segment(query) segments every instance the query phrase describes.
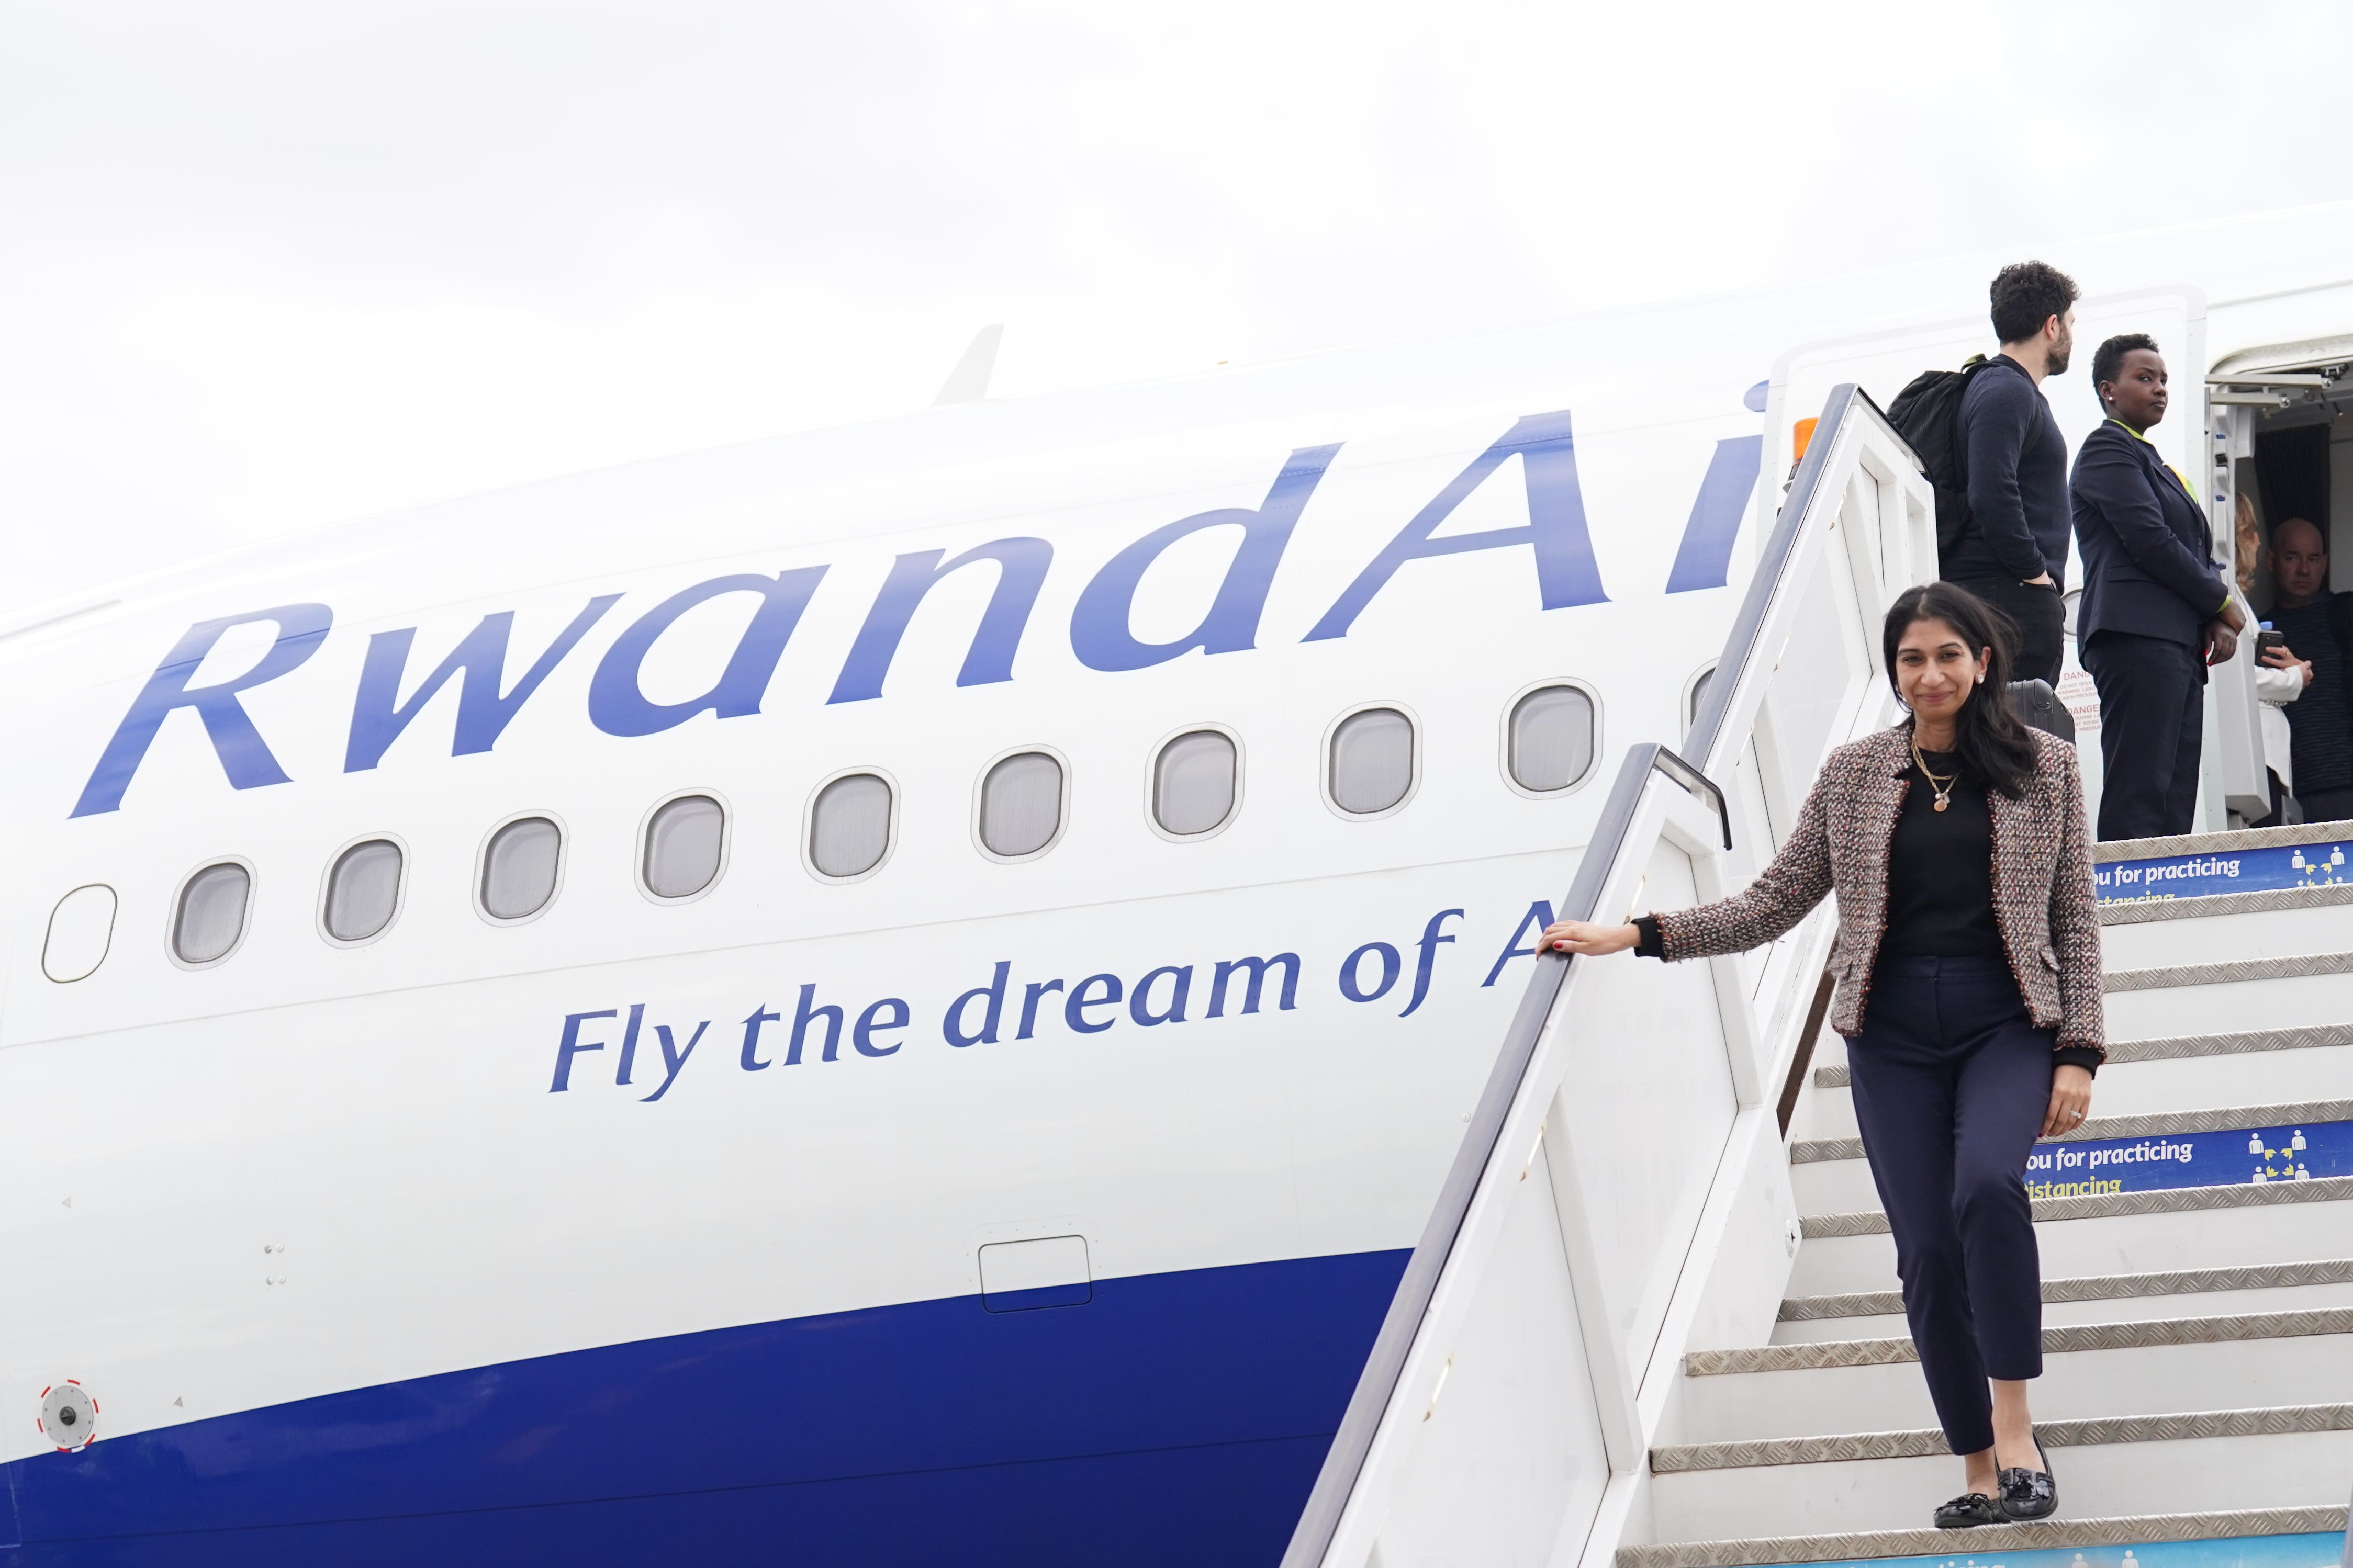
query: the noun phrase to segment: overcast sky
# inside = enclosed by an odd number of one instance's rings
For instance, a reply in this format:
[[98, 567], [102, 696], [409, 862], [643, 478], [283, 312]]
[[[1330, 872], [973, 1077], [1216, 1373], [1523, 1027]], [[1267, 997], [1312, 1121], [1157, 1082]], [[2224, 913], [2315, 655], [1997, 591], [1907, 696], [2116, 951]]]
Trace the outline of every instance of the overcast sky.
[[1008, 323], [994, 393], [1014, 396], [1386, 338], [1502, 325], [1632, 299], [1714, 291], [1899, 259], [1863, 244], [1904, 232], [1926, 253], [2025, 244], [2348, 195], [2344, 89], [2310, 68], [2353, 58], [2353, 7], [2326, 0], [2219, 4], [1530, 4], [1514, 0], [1272, 0], [593, 4], [12, 0], [0, 8], [0, 610], [279, 532], [549, 474], [923, 405], [979, 325]]

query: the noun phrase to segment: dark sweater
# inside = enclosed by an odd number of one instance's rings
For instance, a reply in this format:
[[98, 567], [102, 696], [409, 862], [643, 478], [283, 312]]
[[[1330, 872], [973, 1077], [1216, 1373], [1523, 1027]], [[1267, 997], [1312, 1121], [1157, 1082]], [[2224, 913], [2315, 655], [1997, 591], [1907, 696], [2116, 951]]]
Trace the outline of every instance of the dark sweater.
[[[1905, 775], [1908, 788], [1890, 843], [1885, 926], [1877, 958], [2008, 958], [1994, 911], [1991, 883], [1992, 845], [1990, 813], [1982, 787], [1957, 776], [1953, 755], [1924, 752], [1936, 775], [1951, 781], [1945, 812], [1935, 810], [1935, 788], [1915, 763]], [[1663, 958], [1662, 944], [1655, 916], [1636, 918], [1638, 955]], [[2069, 1045], [2054, 1050], [2054, 1065], [2077, 1065], [2096, 1075], [2100, 1061], [2098, 1051]]]
[[1968, 383], [1958, 411], [1958, 442], [1967, 484], [1971, 520], [1940, 565], [1941, 575], [1950, 581], [1995, 580], [2023, 583], [2046, 572], [2063, 585], [2071, 525], [2066, 443], [2046, 401], [2026, 369], [2006, 355], [1996, 354]]
[[2312, 664], [2314, 675], [2297, 700], [2283, 709], [2290, 723], [2295, 790], [2299, 794], [2353, 786], [2353, 709], [2348, 709], [2347, 651], [2338, 643], [2332, 623], [2331, 596], [2324, 595], [2309, 605], [2294, 609], [2274, 606], [2270, 624], [2285, 637], [2289, 651]]

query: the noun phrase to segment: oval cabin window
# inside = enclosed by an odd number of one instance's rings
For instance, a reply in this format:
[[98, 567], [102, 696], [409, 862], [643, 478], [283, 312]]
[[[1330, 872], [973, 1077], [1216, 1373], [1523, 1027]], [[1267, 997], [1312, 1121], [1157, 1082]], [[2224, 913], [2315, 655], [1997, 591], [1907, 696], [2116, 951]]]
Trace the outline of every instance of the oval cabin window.
[[1202, 834], [1221, 826], [1232, 813], [1237, 794], [1238, 755], [1233, 741], [1216, 731], [1200, 731], [1178, 736], [1163, 747], [1155, 765], [1153, 806], [1155, 822], [1168, 834], [1185, 836]]
[[43, 951], [43, 972], [52, 982], [69, 983], [85, 978], [99, 967], [108, 952], [118, 900], [111, 888], [95, 883], [71, 890], [55, 906], [48, 925]]
[[544, 817], [527, 817], [505, 825], [494, 834], [484, 852], [480, 891], [482, 909], [495, 920], [520, 920], [538, 912], [552, 898], [557, 883], [562, 837], [558, 825]]
[[690, 795], [669, 801], [656, 811], [647, 826], [642, 868], [645, 889], [659, 899], [682, 899], [704, 891], [719, 875], [723, 852], [724, 810], [717, 801], [705, 795]]
[[184, 885], [174, 914], [172, 937], [174, 952], [183, 963], [206, 965], [224, 958], [236, 947], [243, 932], [249, 900], [250, 875], [241, 864], [221, 863], [200, 869]]
[[1512, 778], [1525, 790], [1540, 793], [1563, 790], [1585, 778], [1594, 760], [1596, 731], [1594, 705], [1588, 693], [1571, 685], [1545, 687], [1524, 696], [1513, 709], [1509, 722], [1508, 756]]
[[812, 806], [808, 845], [810, 862], [823, 876], [844, 879], [860, 876], [878, 866], [889, 847], [893, 802], [891, 784], [874, 773], [855, 773], [834, 780], [822, 789]]
[[1051, 755], [1033, 751], [1006, 757], [990, 769], [982, 784], [978, 833], [987, 849], [998, 856], [1012, 858], [1036, 854], [1052, 843], [1061, 825], [1064, 778], [1061, 764]]
[[1360, 816], [1388, 811], [1404, 800], [1413, 783], [1415, 734], [1411, 720], [1394, 709], [1374, 709], [1351, 715], [1335, 729], [1330, 744], [1329, 790], [1332, 800], [1344, 811]]
[[329, 874], [322, 919], [327, 933], [337, 942], [356, 942], [375, 936], [389, 924], [397, 908], [404, 858], [398, 845], [378, 838], [353, 846], [337, 858]]

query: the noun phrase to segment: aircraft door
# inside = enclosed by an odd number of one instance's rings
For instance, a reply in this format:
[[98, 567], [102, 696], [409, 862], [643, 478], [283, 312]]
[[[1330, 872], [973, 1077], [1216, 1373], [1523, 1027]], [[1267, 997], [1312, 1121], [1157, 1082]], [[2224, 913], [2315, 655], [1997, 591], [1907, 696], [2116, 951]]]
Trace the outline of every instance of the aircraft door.
[[[2088, 297], [2078, 303], [2072, 364], [2042, 385], [2072, 454], [2104, 417], [2089, 374], [2098, 342], [2119, 332], [2145, 332], [2156, 339], [2167, 358], [2174, 395], [2168, 416], [2147, 435], [2211, 510], [2217, 563], [2232, 565], [2234, 536], [2229, 500], [2217, 492], [2213, 415], [2201, 386], [2207, 365], [2205, 299], [2196, 288], [2175, 286], [2130, 293]], [[1883, 408], [1918, 373], [1934, 368], [1957, 368], [1968, 355], [1998, 351], [1982, 309], [1973, 313], [1800, 345], [1785, 353], [1775, 367], [1767, 403], [1767, 462], [1786, 482], [1797, 458], [1798, 422], [1841, 382], [1854, 381]], [[2198, 829], [2227, 827], [2231, 812], [2252, 817], [2269, 809], [2253, 689], [2252, 638], [2246, 638], [2233, 660], [2211, 673]], [[2070, 616], [2060, 694], [2074, 718], [2089, 808], [2096, 814], [2101, 781], [2097, 695], [2076, 658], [2072, 616], [2082, 574], [2072, 542], [2066, 574]], [[1760, 487], [1760, 507], [1778, 507], [1780, 487]]]

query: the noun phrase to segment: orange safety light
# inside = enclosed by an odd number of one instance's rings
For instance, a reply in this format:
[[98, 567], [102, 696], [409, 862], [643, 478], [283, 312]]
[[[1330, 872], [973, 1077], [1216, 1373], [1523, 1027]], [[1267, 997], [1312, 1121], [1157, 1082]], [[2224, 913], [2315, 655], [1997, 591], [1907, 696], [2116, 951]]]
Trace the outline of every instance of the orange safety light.
[[1819, 422], [1817, 416], [1809, 416], [1796, 421], [1793, 429], [1793, 463], [1802, 462]]

